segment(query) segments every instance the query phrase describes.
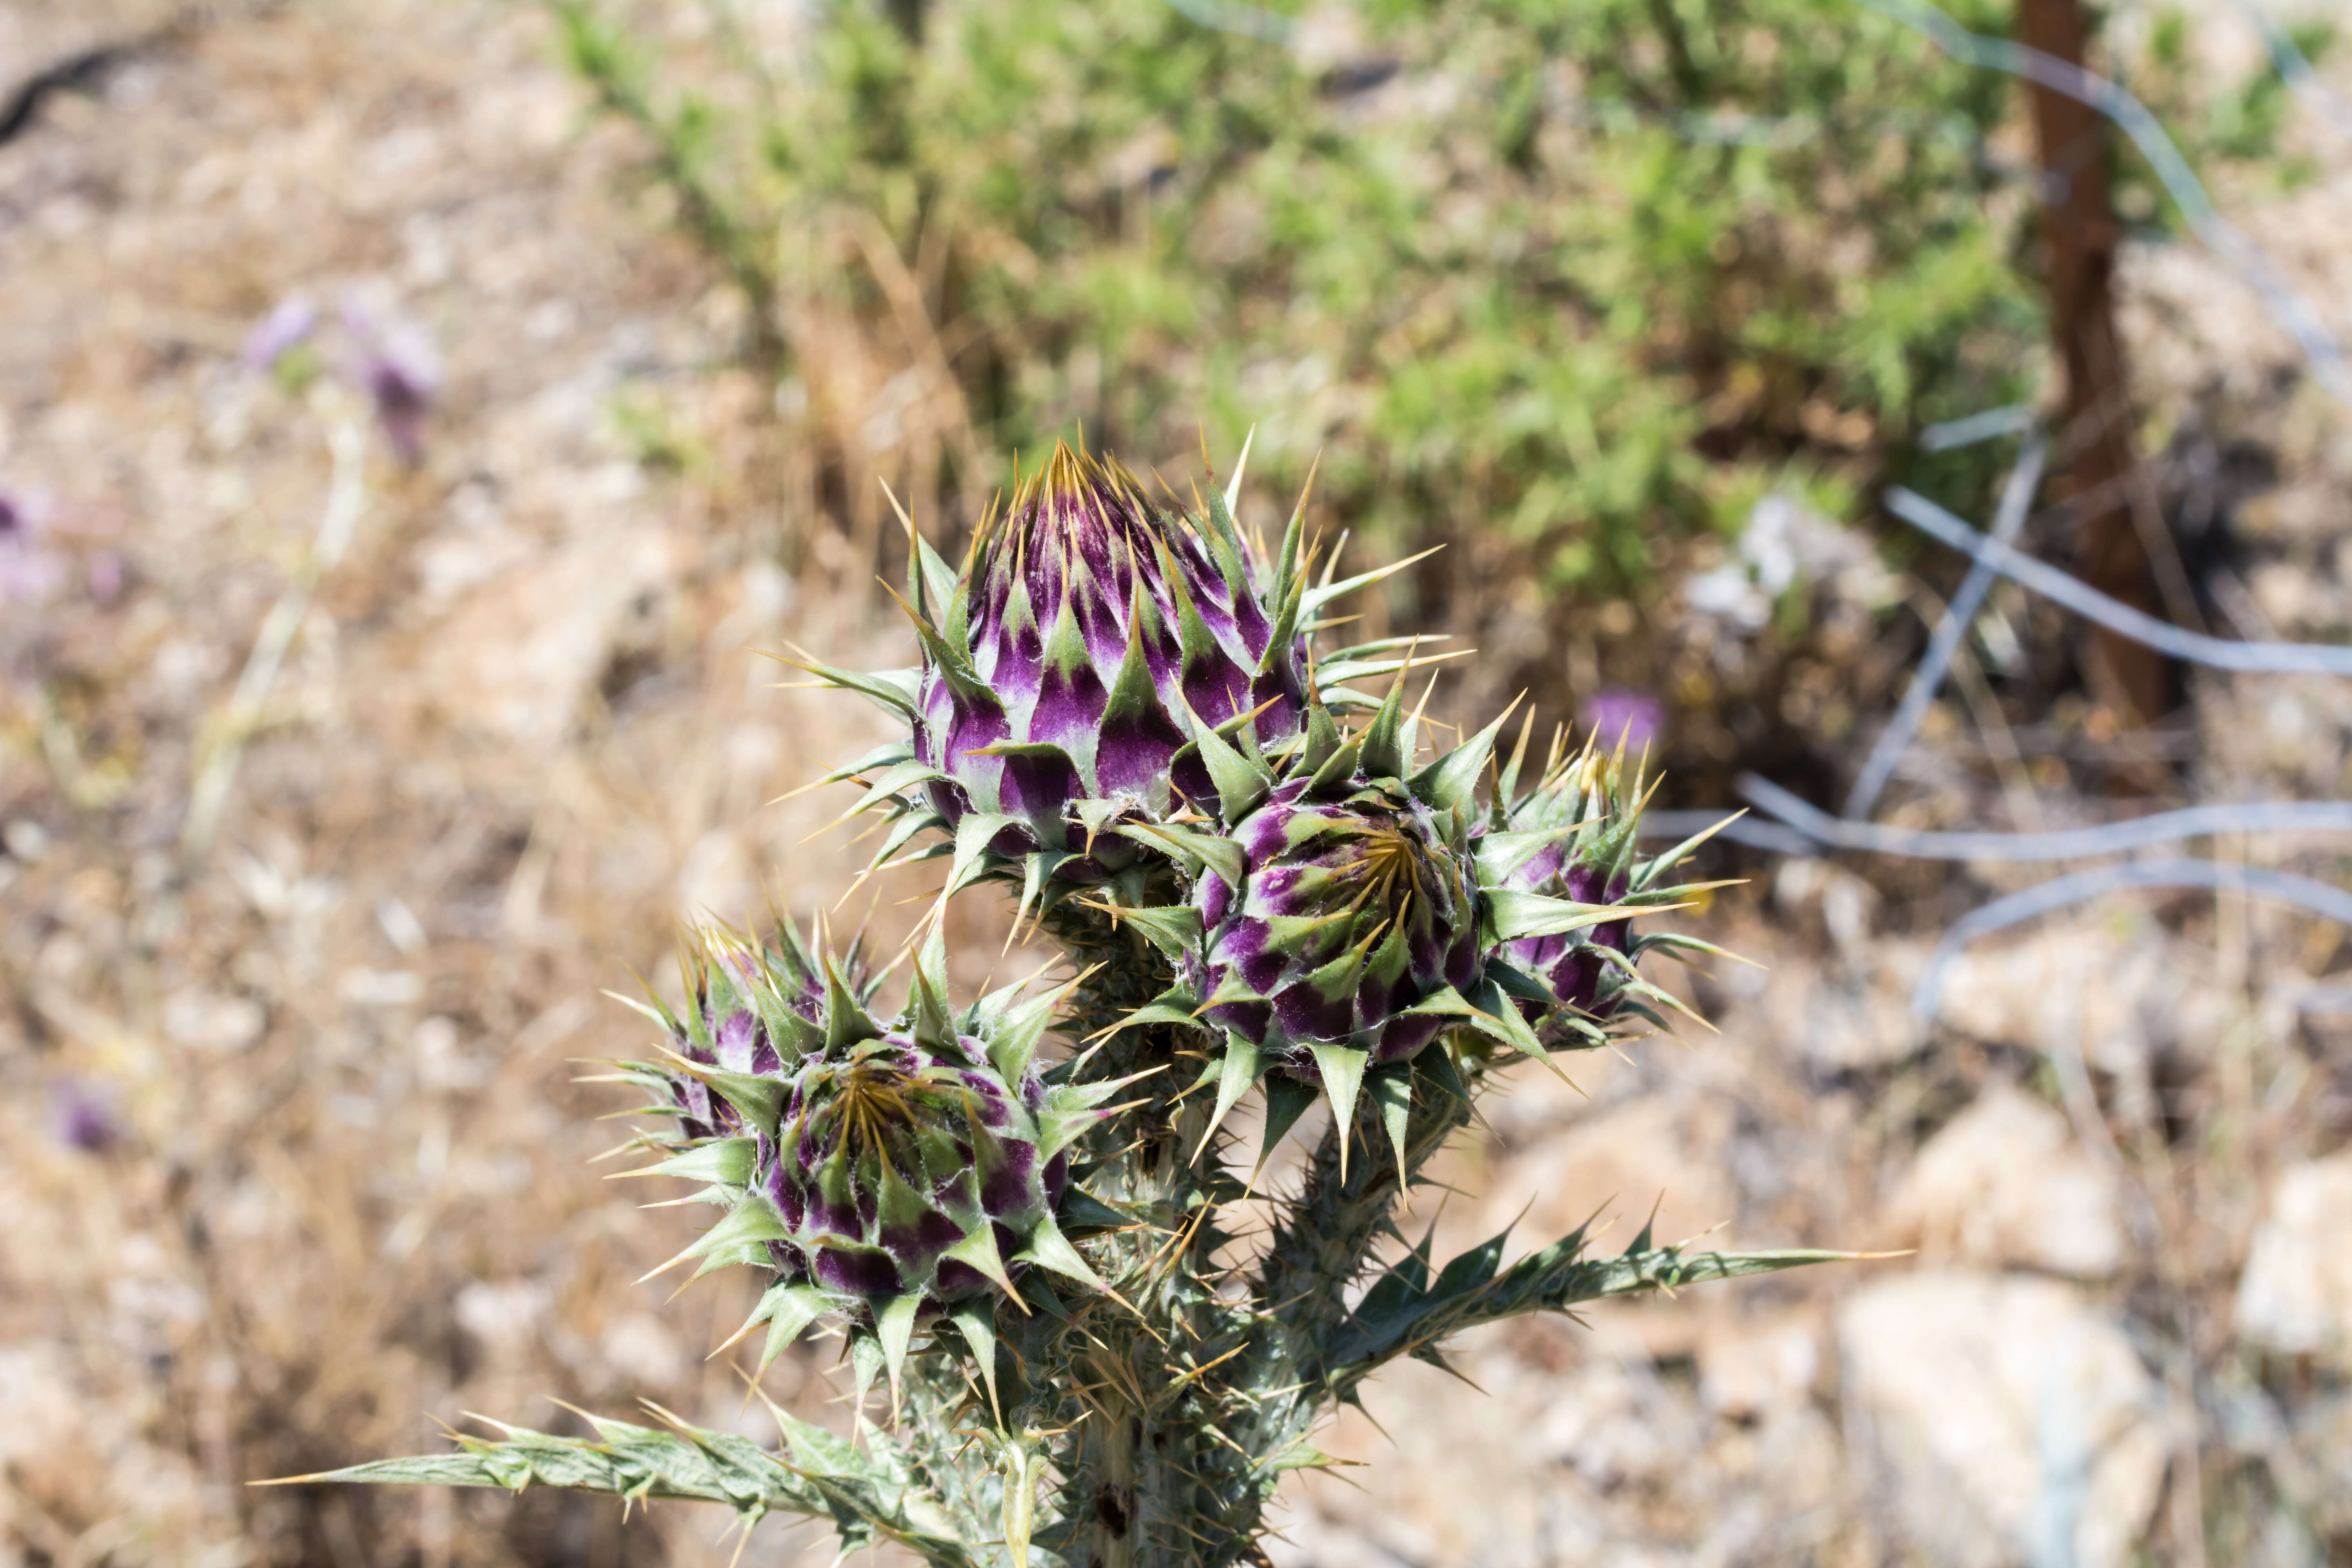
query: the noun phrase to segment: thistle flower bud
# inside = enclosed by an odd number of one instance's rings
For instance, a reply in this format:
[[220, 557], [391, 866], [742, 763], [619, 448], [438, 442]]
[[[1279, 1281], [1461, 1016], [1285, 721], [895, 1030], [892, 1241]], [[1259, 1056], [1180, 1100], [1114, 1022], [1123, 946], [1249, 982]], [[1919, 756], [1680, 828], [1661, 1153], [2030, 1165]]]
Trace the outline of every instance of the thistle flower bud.
[[[916, 625], [922, 661], [916, 668], [863, 674], [795, 658], [821, 683], [858, 692], [907, 723], [911, 734], [818, 781], [867, 780], [867, 793], [850, 813], [881, 809], [895, 820], [873, 862], [951, 852], [947, 893], [990, 877], [1021, 887], [1021, 915], [1063, 909], [1115, 882], [1123, 905], [1163, 907], [1182, 901], [1165, 829], [1219, 796], [1210, 749], [1237, 744], [1255, 758], [1296, 749], [1315, 704], [1373, 706], [1346, 683], [1394, 673], [1411, 660], [1405, 637], [1335, 649], [1311, 667], [1306, 637], [1335, 600], [1388, 576], [1410, 561], [1339, 580], [1312, 581], [1303, 494], [1269, 563], [1233, 521], [1242, 471], [1188, 514], [1153, 505], [1126, 468], [1057, 447], [1004, 510], [983, 521], [961, 571], [951, 570], [906, 518], [911, 559], [905, 603]], [[1102, 933], [1079, 922], [1057, 930], [1059, 939], [1086, 948]], [[907, 847], [927, 828], [953, 835], [952, 850]]]
[[1035, 1118], [1046, 1109], [1046, 1091], [1034, 1074], [1015, 1087], [993, 1071], [981, 1041], [959, 1034], [931, 1048], [897, 1030], [853, 1047], [844, 1058], [814, 1058], [792, 1076], [772, 1158], [760, 1160], [761, 1187], [777, 1209], [789, 1237], [770, 1245], [779, 1270], [805, 1279], [836, 1300], [882, 1310], [911, 1292], [929, 1308], [1011, 1286], [1004, 1260], [1026, 1247], [1066, 1186], [1066, 1154], [1042, 1152]]
[[[1504, 879], [1508, 887], [1585, 905], [1615, 904], [1630, 893], [1639, 812], [1637, 778], [1629, 785], [1622, 751], [1604, 757], [1589, 744], [1582, 752], [1547, 770], [1541, 784], [1508, 808], [1507, 822], [1514, 831], [1547, 833], [1549, 841]], [[1520, 939], [1508, 944], [1511, 957], [1521, 968], [1539, 978], [1560, 1005], [1603, 1021], [1613, 1014], [1625, 980], [1630, 976], [1631, 920], [1606, 921], [1580, 930]]]
[[950, 826], [973, 811], [1017, 816], [1037, 848], [1077, 850], [1087, 836], [1071, 811], [1079, 800], [1116, 801], [1162, 816], [1180, 793], [1198, 799], [1213, 786], [1196, 757], [1179, 762], [1190, 731], [1187, 711], [1213, 725], [1253, 711], [1255, 739], [1266, 745], [1297, 732], [1305, 710], [1304, 644], [1276, 635], [1279, 608], [1260, 598], [1259, 572], [1246, 542], [1152, 505], [1125, 468], [1057, 447], [1042, 470], [1021, 488], [1008, 510], [983, 525], [940, 637], [928, 639], [915, 722], [916, 756], [941, 775], [929, 785], [932, 801]]
[[1270, 759], [1203, 732], [1196, 743], [1213, 781], [1222, 836], [1174, 825], [1156, 830], [1183, 861], [1195, 892], [1185, 910], [1113, 909], [1177, 961], [1178, 984], [1125, 1021], [1207, 1024], [1223, 1036], [1223, 1051], [1203, 1076], [1219, 1081], [1212, 1128], [1265, 1073], [1322, 1086], [1346, 1139], [1367, 1074], [1381, 1074], [1383, 1119], [1402, 1157], [1412, 1062], [1451, 1093], [1464, 1092], [1459, 1076], [1424, 1049], [1448, 1030], [1467, 1030], [1537, 1058], [1549, 1055], [1533, 1025], [1558, 1025], [1597, 1044], [1605, 1037], [1516, 962], [1520, 945], [1624, 918], [1611, 904], [1566, 900], [1517, 881], [1570, 835], [1548, 819], [1522, 831], [1492, 822], [1473, 837], [1474, 797], [1503, 720], [1415, 772], [1417, 721], [1402, 712], [1402, 680], [1365, 727], [1344, 735], [1326, 708], [1311, 705], [1298, 739]]
[[701, 932], [692, 962], [693, 1003], [684, 1022], [649, 1007], [673, 1037], [667, 1062], [625, 1064], [621, 1077], [656, 1089], [678, 1134], [658, 1142], [669, 1156], [644, 1172], [704, 1182], [703, 1199], [726, 1205], [728, 1215], [672, 1263], [700, 1259], [698, 1276], [736, 1263], [764, 1268], [776, 1279], [742, 1331], [769, 1323], [762, 1368], [819, 1316], [834, 1313], [897, 1374], [915, 1331], [950, 1318], [989, 1376], [994, 1305], [1033, 1267], [1096, 1287], [1095, 1274], [1062, 1233], [1055, 1208], [1069, 1193], [1066, 1150], [1104, 1114], [1096, 1108], [1118, 1084], [1051, 1084], [1034, 1055], [1062, 992], [1018, 1006], [1000, 993], [951, 1019], [942, 1004], [944, 956], [935, 946], [918, 965], [913, 1003], [887, 1023], [867, 1011], [871, 984], [853, 981], [831, 955], [816, 955], [786, 926], [777, 945], [760, 950], [730, 931]]
[[1339, 1047], [1360, 1054], [1370, 1066], [1409, 1059], [1438, 1034], [1445, 1019], [1408, 1010], [1443, 988], [1471, 986], [1479, 969], [1475, 880], [1430, 809], [1392, 781], [1357, 790], [1342, 800], [1317, 800], [1303, 778], [1283, 784], [1231, 834], [1243, 850], [1243, 879], [1238, 889], [1206, 868], [1194, 889], [1205, 936], [1194, 976], [1209, 1021], [1253, 1038], [1268, 1063], [1310, 1082], [1321, 1081], [1316, 1057]]

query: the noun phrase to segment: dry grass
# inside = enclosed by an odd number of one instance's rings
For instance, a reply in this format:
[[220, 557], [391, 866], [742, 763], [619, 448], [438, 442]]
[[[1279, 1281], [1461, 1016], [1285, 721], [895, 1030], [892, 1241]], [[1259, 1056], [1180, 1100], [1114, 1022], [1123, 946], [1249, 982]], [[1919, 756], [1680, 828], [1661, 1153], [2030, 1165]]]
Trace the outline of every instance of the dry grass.
[[[573, 1061], [637, 1049], [631, 1016], [595, 994], [664, 965], [677, 919], [780, 900], [806, 917], [862, 858], [842, 832], [808, 840], [841, 798], [772, 799], [881, 737], [849, 699], [780, 690], [752, 650], [791, 637], [855, 665], [909, 657], [863, 587], [875, 513], [834, 496], [732, 354], [739, 322], [710, 268], [666, 233], [626, 139], [586, 121], [534, 11], [448, 0], [330, 0], [216, 22], [121, 65], [98, 97], [58, 97], [0, 158], [0, 487], [49, 499], [62, 586], [0, 613], [0, 1564], [717, 1561], [719, 1517], [671, 1507], [628, 1526], [607, 1502], [246, 1487], [247, 1481], [425, 1447], [465, 1409], [560, 1425], [549, 1396], [615, 1412], [645, 1394], [702, 1422], [736, 1420], [742, 1390], [729, 1363], [700, 1361], [746, 1304], [741, 1284], [631, 1283], [677, 1248], [688, 1221], [618, 1199], [587, 1161], [617, 1140], [607, 1091], [573, 1087]], [[2326, 1529], [2346, 1453], [2304, 1415], [2339, 1397], [2339, 1367], [2261, 1356], [2232, 1338], [2231, 1294], [2273, 1172], [2345, 1142], [2352, 1041], [2292, 1009], [2294, 989], [2336, 961], [2334, 935], [2228, 900], [2086, 916], [1975, 965], [1937, 1036], [1916, 1034], [1900, 1004], [1944, 904], [1895, 907], [1849, 871], [1817, 866], [1729, 896], [1705, 923], [1775, 966], [1698, 984], [1728, 1033], [1589, 1066], [1577, 1095], [1532, 1075], [1461, 1162], [1443, 1234], [1484, 1235], [1531, 1202], [1530, 1238], [1608, 1202], [1679, 1235], [1725, 1221], [1738, 1245], [1900, 1243], [1916, 1150], [1994, 1083], [2023, 1083], [2121, 1173], [2121, 1260], [2080, 1294], [2136, 1328], [2175, 1415], [2205, 1406], [2201, 1468], [2175, 1464], [2155, 1550], [2186, 1564], [2202, 1506], [2220, 1542], [2290, 1508]], [[1902, 1531], [1842, 1393], [1831, 1318], [1859, 1268], [1609, 1310], [1590, 1336], [1549, 1323], [1481, 1336], [1465, 1354], [1500, 1407], [1414, 1367], [1372, 1400], [1397, 1448], [1351, 1421], [1326, 1447], [1376, 1464], [1368, 1495], [1303, 1488], [1291, 1562], [1895, 1562]], [[446, 353], [446, 391], [414, 470], [374, 444], [354, 544], [321, 582], [265, 703], [237, 724], [231, 696], [266, 617], [298, 575], [332, 487], [331, 439], [366, 416], [327, 381], [296, 394], [237, 363], [247, 326], [287, 293], [352, 289], [422, 321]], [[2200, 786], [2212, 795], [2339, 790], [2352, 712], [2321, 684], [2206, 694]], [[2263, 547], [2298, 580], [2256, 591], [2326, 626], [2350, 565], [2324, 519], [2352, 489], [2326, 420], [2284, 444], [2289, 498]], [[128, 4], [0, 11], [0, 61], [48, 59], [165, 15]], [[832, 350], [824, 418], [856, 427], [904, 348]], [[217, 834], [195, 854], [184, 830], [197, 777], [238, 756]], [[2049, 1272], [1993, 1241], [1916, 1228], [1946, 1264]], [[2061, 991], [2079, 993], [2095, 1102], [2068, 1102]], [[814, 1412], [829, 1397], [820, 1362], [803, 1352], [771, 1374], [770, 1391]], [[903, 931], [920, 878], [869, 889], [879, 934]], [[2284, 1414], [2251, 1449], [2221, 1418], [2250, 1405]], [[792, 1559], [804, 1538], [770, 1525], [746, 1561]], [[978, 984], [994, 912], [960, 913]], [[1955, 762], [1944, 805], [1995, 793]]]

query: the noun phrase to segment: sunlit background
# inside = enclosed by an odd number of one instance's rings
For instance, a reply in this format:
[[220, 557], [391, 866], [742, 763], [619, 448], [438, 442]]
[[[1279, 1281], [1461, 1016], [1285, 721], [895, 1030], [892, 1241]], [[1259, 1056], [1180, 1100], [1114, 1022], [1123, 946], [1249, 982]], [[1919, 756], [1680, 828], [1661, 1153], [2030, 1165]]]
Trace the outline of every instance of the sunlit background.
[[[588, 1160], [627, 1136], [576, 1063], [645, 1047], [606, 988], [674, 990], [677, 921], [778, 908], [898, 939], [939, 879], [902, 870], [830, 907], [864, 861], [845, 786], [778, 799], [883, 738], [882, 718], [759, 657], [796, 644], [856, 668], [912, 663], [885, 479], [950, 557], [1023, 457], [1081, 438], [1182, 489], [1226, 477], [1254, 428], [1242, 521], [1273, 529], [1298, 499], [1351, 571], [1444, 547], [1363, 603], [1363, 637], [1426, 632], [1463, 649], [1431, 710], [1478, 721], [1524, 689], [1541, 719], [1647, 747], [1667, 815], [1758, 807], [1701, 861], [1740, 884], [1677, 920], [1758, 962], [1667, 980], [1713, 1023], [1515, 1082], [1420, 1207], [1442, 1240], [1538, 1246], [1601, 1211], [1612, 1235], [1906, 1253], [1475, 1332], [1444, 1373], [1408, 1363], [1319, 1441], [1350, 1468], [1286, 1493], [1279, 1568], [1928, 1563], [1958, 1568], [2352, 1563], [2352, 48], [2332, 0], [0, 0], [0, 1565], [722, 1563], [724, 1512], [566, 1497], [247, 1485], [432, 1446], [469, 1410], [569, 1432], [554, 1399], [623, 1415], [639, 1399], [763, 1436], [722, 1341], [750, 1304], [748, 1281], [635, 1284], [695, 1223], [604, 1184]], [[961, 984], [1034, 970], [982, 889], [957, 908]], [[773, 1368], [769, 1394], [818, 1420], [844, 1420], [824, 1346]], [[743, 1563], [830, 1562], [830, 1542], [772, 1521]], [[1970, 575], [1970, 540], [1990, 531], [2031, 562]]]

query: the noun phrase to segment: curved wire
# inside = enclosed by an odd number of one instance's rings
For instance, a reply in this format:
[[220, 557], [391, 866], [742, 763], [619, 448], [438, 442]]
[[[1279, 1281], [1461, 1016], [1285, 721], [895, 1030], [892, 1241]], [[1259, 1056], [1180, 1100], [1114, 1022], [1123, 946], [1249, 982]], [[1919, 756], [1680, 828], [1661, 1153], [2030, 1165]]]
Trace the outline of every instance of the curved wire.
[[[1928, 643], [1893, 717], [1874, 743], [1844, 803], [1843, 816], [1853, 819], [1866, 818], [1926, 716], [1953, 658], [1975, 621], [1978, 611], [1999, 574], [1990, 562], [1978, 556], [1934, 627]], [[1990, 538], [2005, 545], [2017, 536], [2040, 484], [2048, 444], [2038, 432], [2029, 437], [2005, 484]]]
[[1924, 1025], [1934, 1017], [1944, 978], [1962, 949], [1974, 939], [2064, 907], [2132, 888], [2189, 888], [2231, 891], [2287, 904], [2352, 927], [2352, 893], [2301, 876], [2269, 869], [2186, 858], [2164, 858], [2117, 864], [2068, 874], [1985, 904], [1956, 921], [1943, 938], [1915, 991], [1912, 1005], [1915, 1018]]
[[1920, 432], [1917, 444], [1921, 451], [1932, 453], [1956, 449], [2032, 429], [2039, 422], [2039, 413], [2032, 404], [2019, 404], [2000, 406], [1926, 426]]
[[1637, 838], [1683, 840], [1721, 823], [1714, 837], [1777, 853], [1802, 856], [1815, 855], [1820, 846], [1799, 830], [1745, 816], [1725, 824], [1726, 811], [1710, 809], [1654, 809], [1642, 813], [1636, 826]]
[[2073, 577], [2007, 544], [1985, 536], [1943, 508], [1906, 488], [1895, 487], [1887, 493], [1887, 506], [1906, 521], [1991, 569], [2114, 631], [2186, 661], [2228, 670], [2256, 673], [2311, 673], [2352, 677], [2352, 647], [2339, 645], [2235, 642], [2180, 629], [2113, 599]]
[[1914, 830], [1839, 818], [1759, 775], [1748, 773], [1737, 781], [1740, 795], [1759, 809], [1819, 846], [1921, 859], [2027, 862], [2084, 859], [2223, 833], [2352, 833], [2352, 802], [2303, 801], [2209, 804], [2083, 828], [2037, 833]]
[[1167, 4], [1198, 26], [1287, 47], [1292, 41], [1297, 26], [1291, 18], [1238, 0], [1165, 0]]
[[2352, 139], [2352, 107], [2323, 82], [2290, 33], [2255, 0], [2238, 0], [2238, 7], [2262, 34], [2277, 73], [2306, 104], [2338, 133]]

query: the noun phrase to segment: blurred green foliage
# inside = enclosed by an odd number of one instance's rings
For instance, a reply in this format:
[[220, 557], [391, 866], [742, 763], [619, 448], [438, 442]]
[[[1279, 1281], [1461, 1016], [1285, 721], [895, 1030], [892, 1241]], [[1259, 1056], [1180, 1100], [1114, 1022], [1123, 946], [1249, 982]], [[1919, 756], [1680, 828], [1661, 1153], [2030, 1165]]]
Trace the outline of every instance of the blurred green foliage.
[[[924, 311], [989, 452], [1076, 433], [1130, 454], [1184, 452], [1204, 419], [1223, 454], [1255, 423], [1262, 473], [1295, 483], [1319, 452], [1324, 504], [1383, 543], [1477, 527], [1508, 541], [1553, 593], [1616, 593], [1644, 582], [1676, 537], [1737, 524], [1761, 489], [1790, 481], [1853, 495], [1908, 465], [1919, 426], [2035, 394], [2043, 328], [2035, 285], [2019, 268], [2031, 176], [1990, 151], [2017, 113], [2014, 83], [1952, 63], [1895, 23], [1835, 0], [1364, 0], [1359, 11], [1294, 16], [1224, 0], [832, 0], [794, 8], [703, 0], [694, 26], [628, 0], [562, 0], [570, 56], [609, 106], [651, 131], [681, 216], [741, 284], [777, 374], [791, 374], [793, 304], [829, 301], [890, 323], [892, 280], [869, 265], [878, 244], [924, 292]], [[1962, 454], [1905, 476], [1965, 505], [1992, 458]], [[2250, 97], [2213, 122], [2231, 146], [2267, 132], [2276, 99]], [[2005, 31], [2006, 4], [1971, 0], [1947, 7], [1969, 27]], [[844, 266], [844, 234], [867, 248], [866, 268]]]

